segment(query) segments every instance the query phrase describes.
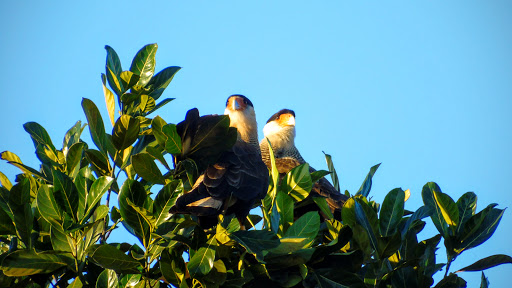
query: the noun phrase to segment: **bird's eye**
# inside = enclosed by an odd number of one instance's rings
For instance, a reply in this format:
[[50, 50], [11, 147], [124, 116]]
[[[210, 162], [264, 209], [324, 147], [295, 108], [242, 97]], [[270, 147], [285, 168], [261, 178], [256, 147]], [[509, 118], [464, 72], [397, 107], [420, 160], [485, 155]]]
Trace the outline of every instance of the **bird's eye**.
[[244, 104], [248, 104], [248, 103], [247, 99], [243, 99], [244, 103]]

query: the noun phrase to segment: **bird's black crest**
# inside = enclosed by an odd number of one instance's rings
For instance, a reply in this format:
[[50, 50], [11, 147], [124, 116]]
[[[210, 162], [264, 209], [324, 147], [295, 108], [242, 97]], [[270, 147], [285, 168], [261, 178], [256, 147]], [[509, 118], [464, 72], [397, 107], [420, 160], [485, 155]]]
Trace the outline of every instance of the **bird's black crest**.
[[282, 109], [270, 117], [267, 122], [268, 123], [272, 121], [277, 120], [281, 115], [286, 114], [290, 114], [294, 116], [295, 118], [295, 112], [293, 110], [287, 109]]
[[243, 98], [245, 103], [250, 106], [253, 107], [254, 107], [252, 102], [245, 96], [240, 94], [234, 94], [230, 96], [229, 96], [226, 102], [226, 107], [228, 104], [228, 102], [230, 98], [235, 96]]

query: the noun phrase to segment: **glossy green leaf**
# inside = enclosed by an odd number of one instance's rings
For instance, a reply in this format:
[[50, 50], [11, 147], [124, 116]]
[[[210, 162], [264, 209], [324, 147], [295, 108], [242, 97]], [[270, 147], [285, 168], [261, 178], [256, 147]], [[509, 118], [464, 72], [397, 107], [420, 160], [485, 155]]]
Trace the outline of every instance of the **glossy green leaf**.
[[68, 236], [68, 234], [64, 232], [63, 228], [58, 224], [52, 224], [52, 225], [50, 229], [50, 239], [52, 244], [53, 250], [57, 251], [72, 252], [72, 250], [75, 250], [75, 244], [72, 239]]
[[86, 98], [82, 98], [82, 107], [86, 116], [88, 123], [91, 136], [94, 143], [105, 156], [107, 152], [106, 144], [104, 123], [102, 119], [101, 115], [97, 107], [94, 102]]
[[66, 156], [66, 170], [67, 174], [71, 176], [77, 174], [80, 168], [80, 163], [82, 159], [85, 145], [85, 143], [75, 143], [70, 147]]
[[405, 193], [401, 188], [395, 188], [388, 193], [385, 198], [382, 204], [379, 217], [379, 222], [380, 234], [383, 236], [390, 236], [394, 234], [401, 219], [402, 219], [404, 211]]
[[152, 120], [151, 125], [153, 134], [161, 147], [165, 148], [165, 144], [167, 140], [167, 136], [164, 134], [162, 130], [165, 125], [167, 125], [167, 123], [159, 116], [157, 116]]
[[448, 231], [447, 224], [443, 215], [443, 213], [437, 202], [433, 191], [437, 191], [441, 192], [441, 190], [437, 184], [433, 182], [429, 182], [425, 184], [422, 190], [422, 196], [424, 204], [432, 210], [431, 218], [438, 231], [445, 237], [449, 236]]
[[173, 66], [165, 68], [152, 77], [147, 86], [151, 87], [151, 91], [149, 95], [150, 96], [157, 100], [168, 86], [174, 77], [177, 72], [182, 68], [180, 67]]
[[61, 267], [66, 266], [66, 264], [57, 254], [49, 253], [37, 253], [32, 250], [18, 250], [6, 256], [2, 262], [2, 269], [4, 274], [8, 276], [26, 276], [46, 273], [50, 273]]
[[340, 191], [340, 189], [338, 177], [335, 169], [333, 164], [331, 155], [327, 154], [324, 152], [323, 152], [325, 156], [328, 168], [331, 173], [331, 177], [333, 185], [337, 191]]
[[376, 234], [377, 228], [378, 230], [377, 216], [374, 210], [362, 201], [357, 201], [356, 199], [355, 204], [355, 214], [357, 222], [362, 226], [368, 235], [371, 245], [374, 250], [378, 249]]
[[130, 89], [137, 84], [140, 79], [140, 76], [130, 71], [122, 71], [120, 75], [120, 79], [122, 83], [125, 92], [126, 91]]
[[343, 223], [353, 228], [357, 222], [355, 211], [355, 198], [351, 197], [345, 203], [343, 207], [341, 212], [342, 214]]
[[155, 107], [146, 113], [146, 115], [148, 115], [155, 112], [156, 111], [173, 100], [175, 100], [175, 98], [167, 98], [156, 104], [156, 106]]
[[85, 213], [85, 215], [87, 215], [92, 212], [92, 211], [96, 205], [101, 199], [111, 186], [114, 180], [113, 178], [106, 176], [102, 176], [97, 179], [94, 182], [90, 188], [86, 199], [87, 203], [86, 208], [87, 206], [87, 209]]
[[99, 245], [95, 245], [91, 246], [88, 250], [88, 254], [91, 259], [97, 264], [103, 268], [107, 269], [111, 269], [117, 272], [122, 273], [138, 273], [137, 268], [141, 266], [139, 262], [124, 253], [120, 250], [113, 246], [108, 244], [103, 244]]
[[446, 194], [439, 191], [432, 190], [436, 203], [440, 210], [445, 221], [452, 230], [454, 234], [459, 222], [459, 211], [457, 205], [450, 196]]
[[143, 94], [142, 96], [141, 94], [141, 100], [138, 109], [141, 109], [139, 110], [145, 114], [142, 115], [146, 115], [146, 112], [148, 112], [154, 109], [156, 105], [156, 104], [155, 100], [151, 97], [147, 95]]
[[303, 249], [309, 247], [313, 242], [318, 233], [320, 226], [320, 216], [316, 211], [312, 211], [305, 214], [298, 219], [293, 224], [285, 233], [285, 237], [290, 237], [305, 238]]
[[122, 70], [121, 63], [117, 54], [114, 49], [107, 45], [105, 48], [107, 50], [106, 67], [106, 73], [108, 82], [110, 86], [119, 97], [125, 90], [122, 85], [120, 77]]
[[283, 235], [292, 224], [294, 220], [294, 203], [292, 198], [282, 191], [278, 191], [276, 196], [275, 203], [277, 211], [280, 215], [279, 220], [279, 235]]
[[177, 154], [181, 153], [182, 149], [182, 146], [181, 139], [177, 133], [176, 126], [177, 125], [171, 124], [166, 124], [166, 125], [162, 127], [162, 132], [166, 137], [165, 146], [165, 150], [169, 153], [173, 154]]
[[459, 213], [459, 224], [457, 227], [457, 234], [460, 234], [465, 224], [469, 218], [475, 214], [477, 198], [476, 194], [472, 192], [468, 192], [464, 194], [457, 200], [457, 205]]
[[36, 198], [37, 206], [39, 213], [47, 222], [51, 223], [55, 221], [60, 222], [61, 218], [62, 220], [61, 210], [57, 204], [53, 194], [53, 188], [49, 188], [48, 185], [41, 185], [38, 191]]
[[112, 126], [114, 126], [115, 122], [115, 98], [114, 94], [110, 91], [106, 85], [106, 75], [102, 73], [101, 76], [103, 88], [104, 95], [107, 108], [107, 110]]
[[150, 226], [146, 221], [143, 216], [136, 211], [132, 206], [133, 205], [149, 210], [150, 208], [150, 201], [148, 201], [148, 196], [142, 184], [134, 180], [128, 179], [124, 183], [118, 196], [119, 208], [121, 215], [127, 225], [131, 227], [138, 236], [145, 247], [147, 245], [150, 237]]
[[312, 183], [316, 183], [319, 180], [327, 175], [331, 174], [331, 172], [324, 170], [319, 170], [311, 172], [311, 175]]
[[155, 224], [156, 228], [169, 219], [171, 215], [169, 212], [170, 208], [175, 204], [176, 200], [181, 193], [179, 187], [180, 183], [178, 180], [174, 180], [164, 186], [157, 195], [153, 203], [153, 212], [155, 216], [156, 220]]
[[241, 230], [235, 232], [231, 234], [231, 237], [241, 245], [246, 248], [248, 252], [255, 255], [259, 259], [263, 259], [264, 252], [276, 247], [280, 245], [280, 241], [276, 234], [272, 232], [263, 230], [253, 230], [245, 231]]
[[284, 180], [281, 185], [282, 191], [288, 194], [294, 198], [298, 201], [304, 200], [308, 196], [310, 192], [312, 187], [312, 183], [311, 176], [309, 172], [309, 166], [306, 162], [290, 170], [287, 174]]
[[512, 264], [512, 257], [511, 257], [507, 255], [500, 254], [496, 255], [492, 255], [477, 261], [476, 262], [457, 271], [457, 272], [472, 271], [482, 271], [499, 265], [506, 264]]
[[91, 169], [88, 167], [83, 167], [79, 172], [75, 179], [75, 187], [77, 188], [79, 201], [78, 207], [77, 214], [78, 219], [82, 219], [84, 217], [86, 206], [87, 200], [87, 196], [89, 192], [90, 188], [96, 179], [93, 177]]
[[10, 192], [9, 195], [8, 201], [10, 206], [18, 206], [23, 205], [30, 202], [30, 198], [31, 184], [28, 178], [24, 177], [20, 179], [18, 179], [18, 183], [12, 187]]
[[163, 176], [155, 162], [153, 157], [147, 153], [140, 153], [132, 156], [132, 163], [133, 167], [138, 175], [142, 177], [143, 179], [152, 183], [159, 184], [164, 184], [165, 180]]
[[74, 144], [80, 142], [80, 137], [82, 132], [85, 127], [85, 123], [83, 127], [82, 126], [81, 121], [78, 121], [67, 131], [63, 140], [63, 147], [62, 152], [63, 150], [64, 155], [67, 155], [67, 149], [68, 149]]
[[372, 179], [376, 171], [380, 165], [380, 163], [376, 165], [372, 167], [371, 167], [369, 172], [360, 188], [356, 194], [357, 195], [361, 195], [365, 197], [368, 197], [369, 194], [371, 189], [372, 183]]
[[169, 170], [171, 170], [171, 168], [169, 166], [162, 153], [162, 150], [160, 146], [156, 147], [148, 146], [146, 148], [146, 152], [154, 158], [156, 159]]
[[322, 197], [313, 197], [313, 201], [316, 203], [320, 210], [322, 214], [322, 217], [324, 217], [328, 220], [333, 218], [334, 217], [327, 201], [326, 198]]
[[87, 159], [91, 164], [93, 169], [100, 175], [106, 176], [110, 176], [111, 167], [108, 158], [104, 154], [97, 150], [91, 149], [86, 149], [85, 154]]
[[429, 206], [422, 206], [412, 214], [407, 220], [405, 224], [402, 228], [401, 231], [403, 237], [409, 230], [414, 221], [420, 220], [424, 218], [429, 217], [432, 215], [432, 208]]
[[5, 209], [0, 208], [0, 235], [16, 235], [16, 230], [13, 222], [8, 214], [3, 210]]
[[96, 284], [96, 288], [117, 288], [118, 286], [118, 279], [117, 275], [115, 271], [110, 269], [106, 269], [102, 272], [101, 272], [97, 279]]
[[0, 154], [0, 159], [6, 160], [10, 164], [18, 168], [24, 173], [31, 174], [35, 176], [45, 180], [49, 182], [52, 182], [48, 178], [43, 175], [43, 174], [36, 170], [23, 164], [22, 163], [19, 157], [15, 154], [9, 151], [5, 151], [1, 153]]
[[155, 44], [150, 44], [146, 45], [138, 51], [131, 64], [130, 71], [135, 74], [140, 76], [140, 78], [136, 85], [141, 86], [145, 86], [149, 82], [152, 77], [154, 73], [155, 67], [155, 55], [159, 45]]
[[189, 262], [187, 266], [189, 272], [192, 277], [195, 277], [201, 275], [205, 275], [209, 273], [213, 267], [214, 262], [215, 258], [215, 251], [217, 243], [215, 237], [212, 237], [206, 244], [205, 246], [200, 248], [194, 253]]
[[139, 133], [140, 127], [140, 123], [138, 119], [133, 117], [129, 115], [123, 115], [119, 117], [114, 126], [112, 133], [112, 141], [114, 145], [117, 150], [123, 150], [130, 146], [137, 140]]
[[22, 205], [14, 207], [12, 210], [13, 214], [14, 222], [18, 237], [22, 240], [26, 247], [31, 248], [32, 246], [32, 241], [31, 234], [32, 232], [34, 219], [30, 203], [26, 203]]
[[[466, 223], [462, 236], [464, 237], [459, 246], [458, 244], [457, 251], [461, 252], [468, 249], [473, 248], [483, 243], [491, 237], [497, 228], [505, 210], [495, 208], [491, 208], [485, 215], [479, 213], [471, 217]], [[484, 219], [477, 219], [482, 218]]]
[[60, 166], [58, 156], [56, 155], [56, 151], [52, 150], [48, 145], [44, 144], [39, 144], [36, 148], [36, 155], [39, 160], [44, 164], [46, 164], [50, 166]]
[[140, 281], [142, 275], [140, 274], [124, 274], [119, 281], [119, 288], [125, 288], [136, 287], [136, 286]]
[[180, 255], [171, 249], [172, 253], [167, 252], [169, 251], [164, 250], [161, 255], [160, 264], [160, 270], [164, 278], [170, 283], [178, 287], [183, 281], [186, 275], [185, 263], [181, 255]]
[[442, 279], [434, 288], [463, 288], [467, 287], [467, 283], [466, 281], [455, 274], [454, 273], [450, 273], [450, 274]]
[[23, 126], [26, 132], [29, 133], [34, 144], [35, 149], [39, 145], [47, 145], [51, 148], [52, 152], [56, 150], [47, 131], [39, 124], [35, 122], [28, 122], [23, 125]]
[[64, 211], [74, 219], [77, 220], [76, 212], [77, 212], [79, 203], [78, 192], [72, 180], [68, 176], [63, 173], [53, 169], [54, 189], [54, 195], [56, 202], [60, 209]]

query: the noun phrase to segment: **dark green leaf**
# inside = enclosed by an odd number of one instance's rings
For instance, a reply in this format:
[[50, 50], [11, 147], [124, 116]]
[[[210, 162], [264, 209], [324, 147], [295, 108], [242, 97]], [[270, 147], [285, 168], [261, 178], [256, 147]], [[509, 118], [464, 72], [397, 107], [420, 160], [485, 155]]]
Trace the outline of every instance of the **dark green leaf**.
[[154, 73], [155, 67], [155, 55], [159, 45], [155, 44], [149, 44], [145, 46], [138, 51], [131, 64], [130, 71], [135, 74], [140, 76], [140, 78], [136, 85], [141, 86], [145, 86], [149, 82], [152, 77]]
[[31, 248], [32, 246], [31, 231], [32, 233], [34, 219], [30, 203], [26, 203], [22, 205], [14, 208], [13, 207], [14, 224], [19, 238], [22, 240], [26, 247]]
[[317, 281], [318, 286], [314, 286], [316, 287], [321, 288], [347, 288], [350, 286], [346, 286], [329, 279], [328, 278], [316, 273], [314, 274]]
[[160, 266], [160, 270], [163, 276], [167, 281], [167, 282], [171, 283], [176, 286], [179, 287], [186, 275], [185, 263], [181, 255], [172, 250], [172, 254], [165, 250], [161, 253]]
[[317, 205], [319, 207], [323, 217], [324, 217], [329, 220], [330, 219], [331, 219], [334, 217], [332, 213], [326, 198], [322, 197], [313, 197], [313, 200]]
[[120, 76], [122, 71], [121, 63], [117, 54], [114, 49], [107, 45], [105, 48], [107, 50], [106, 67], [106, 73], [108, 82], [111, 87], [118, 96], [119, 96], [125, 92], [125, 90], [122, 85]]
[[115, 247], [108, 244], [103, 244], [101, 245], [94, 245], [89, 248], [88, 253], [89, 257], [96, 263], [100, 266], [106, 269], [111, 269], [117, 272], [122, 273], [138, 273], [138, 270], [136, 268], [140, 267], [140, 263], [134, 259], [128, 256], [124, 253]]
[[481, 284], [480, 288], [488, 288], [489, 284], [489, 282], [487, 278], [487, 276], [486, 278], [484, 272], [482, 272], [481, 279]]
[[201, 275], [205, 275], [209, 273], [213, 267], [214, 262], [215, 258], [215, 251], [217, 242], [214, 236], [207, 242], [206, 246], [199, 248], [194, 254], [191, 258], [187, 266], [189, 272], [192, 277], [195, 277]]
[[415, 221], [431, 216], [432, 212], [432, 208], [429, 206], [421, 206], [418, 210], [413, 213], [407, 220], [407, 221], [404, 226], [401, 230], [403, 236], [405, 235], [411, 226], [411, 224]]
[[319, 180], [325, 176], [329, 174], [331, 174], [331, 172], [324, 170], [319, 170], [311, 172], [311, 175], [312, 183], [316, 183]]
[[111, 186], [114, 180], [113, 178], [106, 176], [102, 176], [97, 179], [94, 182], [89, 190], [87, 197], [87, 209], [85, 215], [89, 215], [92, 211], [96, 205]]
[[275, 204], [277, 211], [280, 215], [279, 222], [279, 235], [284, 235], [288, 228], [292, 225], [294, 218], [294, 204], [293, 199], [284, 192], [278, 191], [276, 197]]
[[151, 204], [148, 198], [149, 198], [142, 184], [134, 180], [129, 179], [124, 182], [118, 197], [120, 213], [127, 225], [133, 229], [145, 247], [148, 243], [150, 235], [150, 226], [146, 221], [143, 216], [136, 211], [130, 204], [131, 203], [136, 206], [149, 210]]
[[117, 288], [118, 286], [118, 279], [117, 275], [115, 271], [110, 269], [107, 269], [100, 273], [100, 274], [97, 279], [96, 284], [96, 288]]
[[372, 183], [372, 178], [380, 165], [380, 163], [372, 167], [371, 168], [363, 183], [360, 188], [356, 194], [357, 195], [361, 195], [365, 197], [368, 197], [369, 194], [371, 189]]
[[437, 184], [433, 182], [429, 182], [425, 184], [422, 190], [422, 196], [424, 204], [432, 210], [431, 218], [438, 231], [445, 237], [449, 236], [447, 228], [447, 224], [444, 217], [440, 207], [438, 205], [433, 191], [437, 191], [441, 192], [441, 190]]
[[401, 219], [402, 219], [404, 211], [405, 193], [401, 188], [395, 188], [387, 194], [384, 200], [380, 211], [379, 224], [380, 232], [382, 236], [390, 236], [394, 234]]
[[467, 285], [466, 281], [455, 274], [451, 272], [448, 276], [443, 278], [434, 288], [463, 288], [467, 287]]
[[153, 212], [156, 218], [155, 226], [157, 227], [161, 224], [168, 220], [171, 215], [169, 212], [170, 208], [174, 205], [177, 198], [180, 194], [181, 191], [177, 188], [180, 184], [179, 180], [174, 180], [164, 186], [157, 195], [153, 203]]
[[472, 192], [468, 192], [464, 194], [457, 200], [457, 205], [459, 213], [459, 224], [457, 227], [457, 234], [461, 234], [460, 233], [463, 229], [464, 225], [470, 217], [474, 215], [475, 214], [477, 198], [476, 194]]
[[146, 152], [154, 158], [156, 159], [169, 170], [171, 170], [167, 162], [163, 156], [161, 147], [160, 146], [156, 147], [148, 146], [146, 148]]
[[128, 115], [123, 115], [119, 117], [114, 126], [112, 133], [112, 141], [116, 149], [121, 151], [132, 145], [137, 139], [139, 134], [140, 127], [140, 123], [138, 119]]
[[140, 280], [142, 275], [140, 274], [125, 274], [119, 281], [119, 288], [127, 288], [136, 287]]
[[37, 253], [32, 250], [18, 250], [6, 256], [2, 262], [2, 269], [4, 274], [8, 276], [12, 276], [16, 277], [21, 276], [26, 276], [38, 274], [50, 273], [59, 268], [66, 266], [66, 263], [60, 258], [58, 254], [48, 253]]
[[152, 121], [151, 125], [153, 134], [155, 137], [157, 141], [162, 148], [165, 148], [167, 137], [163, 132], [162, 130], [165, 125], [167, 125], [167, 124], [160, 116], [156, 116]]
[[38, 145], [48, 145], [52, 151], [56, 150], [47, 131], [39, 124], [35, 122], [28, 122], [23, 125], [23, 126], [26, 132], [29, 133], [36, 149]]
[[294, 198], [298, 201], [304, 200], [308, 196], [310, 191], [312, 187], [312, 183], [311, 176], [309, 172], [309, 166], [306, 162], [290, 170], [287, 174], [285, 179], [281, 185], [281, 190]]
[[451, 229], [453, 234], [454, 234], [456, 230], [459, 223], [459, 212], [457, 205], [450, 196], [440, 191], [432, 190], [436, 203], [440, 210], [445, 221]]
[[84, 143], [75, 143], [70, 147], [66, 156], [66, 171], [68, 175], [75, 175], [77, 174], [79, 169], [80, 169], [80, 164], [83, 154], [84, 148], [86, 144]]
[[92, 175], [92, 170], [88, 167], [83, 167], [79, 172], [75, 179], [75, 185], [77, 189], [78, 193], [79, 202], [77, 214], [78, 219], [82, 219], [84, 217], [86, 206], [87, 201], [86, 199], [90, 188], [95, 179]]
[[106, 155], [101, 153], [100, 151], [92, 149], [86, 149], [85, 153], [87, 160], [91, 163], [92, 167], [99, 175], [106, 176], [110, 176], [111, 172], [110, 174], [111, 168], [110, 163]]
[[[493, 208], [485, 215], [479, 213], [471, 217], [466, 223], [462, 236], [464, 237], [462, 241], [457, 250], [461, 252], [468, 249], [473, 248], [483, 243], [491, 237], [495, 231], [502, 217], [505, 210]], [[477, 218], [482, 218], [483, 215], [483, 220], [481, 221]], [[473, 227], [474, 229], [470, 229]]]
[[51, 235], [50, 239], [52, 244], [53, 250], [57, 251], [72, 252], [72, 250], [75, 250], [75, 244], [74, 244], [72, 239], [65, 233], [62, 227], [58, 224], [52, 224], [51, 228], [50, 229], [50, 235]]
[[173, 100], [175, 100], [175, 98], [167, 98], [156, 104], [156, 105], [152, 110], [148, 111], [146, 115], [148, 115], [155, 112], [155, 111], [159, 109], [165, 105]]
[[497, 254], [499, 255], [495, 255], [487, 257], [477, 261], [476, 262], [457, 271], [457, 272], [472, 271], [481, 271], [503, 264], [508, 264], [506, 263], [512, 264], [512, 257], [508, 256], [509, 255]]
[[86, 116], [89, 126], [90, 133], [94, 143], [105, 156], [107, 152], [106, 144], [104, 123], [102, 119], [101, 115], [97, 107], [94, 102], [86, 98], [82, 98], [82, 107]]
[[13, 222], [8, 214], [1, 207], [0, 209], [0, 235], [15, 235], [16, 233], [15, 227]]
[[151, 93], [148, 95], [150, 96], [157, 100], [161, 95], [170, 83], [175, 75], [181, 68], [181, 67], [172, 66], [164, 69], [152, 77], [150, 81], [147, 86], [151, 87]]
[[378, 249], [377, 241], [375, 233], [377, 229], [377, 217], [375, 211], [365, 203], [361, 201], [355, 201], [355, 214], [357, 221], [364, 229], [367, 233], [369, 237], [370, 243], [375, 251]]
[[331, 155], [327, 154], [324, 152], [323, 152], [325, 156], [328, 168], [331, 173], [331, 177], [333, 185], [337, 191], [340, 191], [340, 189], [338, 177], [335, 169], [333, 164]]
[[305, 238], [304, 245], [302, 248], [306, 248], [310, 246], [313, 242], [317, 235], [320, 227], [320, 216], [316, 211], [312, 211], [305, 214], [298, 219], [285, 233], [285, 237], [290, 237]]
[[62, 218], [60, 209], [54, 197], [53, 192], [53, 188], [49, 188], [48, 185], [41, 185], [36, 196], [37, 206], [39, 213], [47, 222], [51, 223], [55, 221], [59, 222]]
[[75, 220], [77, 220], [77, 213], [79, 201], [78, 194], [76, 187], [73, 182], [68, 176], [61, 172], [57, 170], [53, 170], [54, 188], [54, 195], [56, 202], [58, 206]]
[[80, 137], [82, 132], [85, 127], [85, 123], [83, 128], [80, 121], [77, 121], [74, 126], [69, 129], [66, 134], [63, 140], [63, 147], [62, 152], [63, 150], [64, 155], [67, 155], [67, 149], [68, 149], [74, 144], [79, 142], [80, 141]]
[[147, 153], [140, 153], [132, 156], [132, 164], [135, 172], [145, 180], [152, 183], [159, 184], [164, 184], [165, 179], [164, 178], [158, 167], [154, 161], [155, 160], [152, 156]]
[[249, 253], [256, 255], [258, 259], [263, 259], [263, 251], [267, 251], [280, 245], [280, 241], [276, 234], [272, 232], [263, 230], [254, 230], [246, 231], [240, 230], [242, 231], [237, 231], [231, 234], [231, 237], [241, 245], [246, 248]]
[[162, 132], [166, 137], [165, 146], [165, 150], [170, 153], [173, 154], [177, 154], [181, 153], [182, 149], [182, 145], [181, 140], [178, 134], [177, 135], [176, 125], [172, 124], [168, 124], [162, 127]]

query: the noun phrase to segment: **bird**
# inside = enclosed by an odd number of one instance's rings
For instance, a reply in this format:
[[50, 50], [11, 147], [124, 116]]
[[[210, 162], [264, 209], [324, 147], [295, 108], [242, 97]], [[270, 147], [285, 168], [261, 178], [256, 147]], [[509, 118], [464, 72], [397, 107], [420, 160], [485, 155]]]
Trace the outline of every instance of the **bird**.
[[234, 145], [222, 153], [216, 162], [208, 165], [195, 182], [190, 191], [180, 196], [170, 210], [171, 213], [191, 214], [198, 216], [199, 224], [202, 228], [207, 229], [216, 225], [219, 214], [229, 215], [234, 214], [240, 223], [241, 229], [245, 228], [243, 222], [256, 202], [261, 200], [266, 196], [269, 180], [269, 172], [261, 157], [258, 139], [258, 131], [255, 112], [253, 104], [246, 96], [236, 94], [228, 97], [224, 114], [229, 116], [229, 126], [236, 128], [237, 133]]
[[[282, 109], [270, 117], [263, 129], [264, 134], [264, 138], [260, 143], [260, 148], [262, 155], [262, 160], [270, 170], [271, 168], [269, 146], [268, 142], [270, 142], [274, 154], [276, 166], [280, 175], [284, 175], [294, 168], [306, 162], [295, 145], [296, 128], [295, 111], [288, 109]], [[337, 219], [341, 219], [341, 208], [349, 197], [340, 193], [326, 178], [322, 178], [314, 184], [308, 197], [302, 201], [296, 204], [295, 212], [295, 217], [302, 215], [309, 211], [315, 210], [320, 211], [315, 203], [311, 203], [311, 197], [325, 197], [331, 211]], [[314, 168], [310, 167], [310, 173], [316, 171]], [[304, 205], [300, 204], [305, 201]]]

